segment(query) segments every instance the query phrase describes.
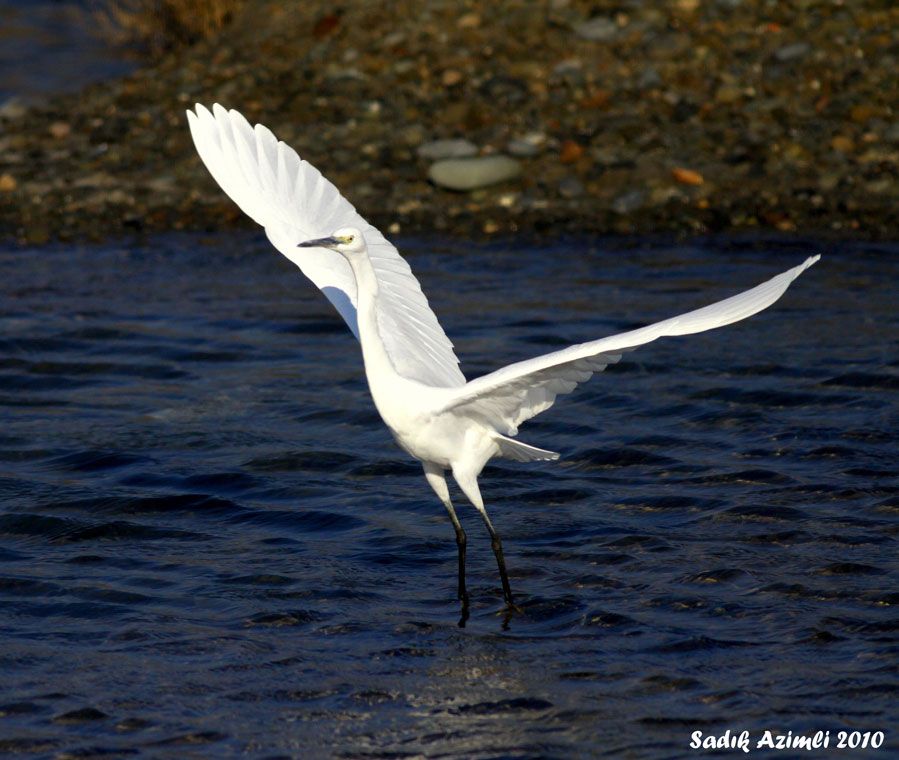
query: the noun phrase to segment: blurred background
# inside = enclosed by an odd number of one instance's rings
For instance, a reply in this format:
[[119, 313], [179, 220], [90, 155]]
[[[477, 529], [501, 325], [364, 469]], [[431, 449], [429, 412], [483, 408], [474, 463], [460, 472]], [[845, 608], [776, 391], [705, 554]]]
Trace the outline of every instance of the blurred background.
[[324, 171], [373, 221], [396, 231], [441, 230], [487, 235], [529, 230], [688, 233], [766, 230], [857, 237], [895, 237], [899, 146], [897, 59], [899, 12], [893, 2], [869, 0], [721, 0], [508, 2], [499, 7], [473, 2], [324, 3], [269, 0], [119, 0], [80, 2], [3, 0], [1, 75], [0, 234], [24, 240], [246, 223], [197, 166], [182, 111], [195, 102], [220, 102], [266, 124]]
[[23, 103], [44, 96], [75, 92], [91, 82], [121, 76], [134, 68], [134, 63], [127, 61], [123, 51], [96, 34], [82, 3], [53, 0], [3, 0], [0, 5], [0, 100], [6, 104], [5, 114], [15, 113], [15, 102]]

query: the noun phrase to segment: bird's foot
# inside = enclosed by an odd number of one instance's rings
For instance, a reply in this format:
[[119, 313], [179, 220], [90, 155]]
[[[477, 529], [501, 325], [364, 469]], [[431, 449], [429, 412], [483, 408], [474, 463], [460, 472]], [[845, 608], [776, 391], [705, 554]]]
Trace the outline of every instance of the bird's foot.
[[498, 615], [502, 615], [502, 630], [507, 632], [510, 628], [510, 624], [513, 617], [517, 614], [523, 614], [523, 609], [513, 603], [508, 602], [504, 608], [497, 613]]

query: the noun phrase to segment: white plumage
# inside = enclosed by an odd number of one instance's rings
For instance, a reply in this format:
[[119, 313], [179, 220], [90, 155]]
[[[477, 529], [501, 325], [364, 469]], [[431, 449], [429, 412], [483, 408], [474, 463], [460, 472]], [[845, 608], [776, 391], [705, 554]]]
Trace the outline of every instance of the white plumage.
[[617, 363], [622, 354], [662, 337], [683, 335], [705, 331], [744, 319], [762, 310], [776, 301], [795, 278], [821, 257], [814, 256], [797, 266], [752, 289], [716, 303], [636, 330], [573, 346], [545, 355], [511, 365], [470, 382], [456, 392], [445, 409], [467, 410], [473, 414], [481, 414], [493, 425], [508, 435], [516, 435], [518, 425], [552, 406], [557, 395], [568, 393], [610, 364]]
[[263, 227], [274, 247], [296, 264], [333, 304], [356, 336], [356, 286], [350, 266], [341, 255], [325, 248], [297, 251], [298, 242], [324, 236], [339, 228], [352, 226], [363, 231], [382, 290], [378, 315], [389, 352], [399, 371], [411, 378], [436, 386], [459, 386], [465, 383], [451, 344], [437, 320], [408, 264], [378, 230], [366, 222], [328, 179], [260, 124], [253, 128], [237, 110], [228, 111], [216, 103], [211, 112], [200, 104], [187, 114], [196, 149], [215, 180], [247, 215]]
[[513, 606], [500, 540], [488, 518], [476, 480], [488, 460], [497, 455], [521, 461], [556, 459], [558, 454], [512, 440], [522, 423], [552, 406], [558, 395], [568, 393], [631, 350], [662, 337], [697, 333], [743, 320], [776, 302], [794, 279], [819, 259], [818, 255], [756, 287], [711, 305], [632, 331], [573, 346], [509, 366], [466, 383], [448, 337], [441, 328], [407, 263], [377, 229], [367, 223], [329, 181], [262, 125], [252, 128], [240, 113], [214, 105], [212, 112], [198, 104], [195, 112], [187, 111], [192, 136], [201, 158], [220, 186], [251, 218], [264, 227], [269, 240], [323, 291], [361, 343], [366, 375], [375, 405], [400, 447], [422, 462], [426, 478], [445, 506], [455, 529], [459, 551], [459, 598], [467, 605], [465, 585], [465, 535], [449, 497], [445, 474], [449, 469], [464, 493], [480, 513], [490, 533], [506, 601]]

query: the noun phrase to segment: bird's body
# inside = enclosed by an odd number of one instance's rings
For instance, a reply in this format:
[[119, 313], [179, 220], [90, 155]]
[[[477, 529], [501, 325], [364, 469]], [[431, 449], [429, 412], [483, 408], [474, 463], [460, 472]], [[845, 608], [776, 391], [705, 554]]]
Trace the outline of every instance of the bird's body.
[[466, 604], [465, 573], [466, 537], [451, 501], [446, 480], [448, 470], [489, 529], [507, 603], [513, 606], [501, 542], [488, 517], [476, 479], [493, 456], [528, 461], [558, 459], [558, 454], [514, 440], [520, 424], [552, 406], [557, 396], [568, 392], [633, 349], [662, 337], [700, 332], [742, 320], [774, 303], [796, 277], [817, 260], [816, 256], [754, 288], [714, 304], [633, 331], [577, 345], [508, 366], [472, 381], [466, 381], [451, 346], [406, 262], [380, 232], [366, 222], [321, 174], [262, 126], [251, 127], [239, 113], [214, 106], [212, 113], [200, 106], [187, 113], [196, 148], [215, 179], [248, 215], [264, 226], [271, 242], [306, 273], [337, 309], [361, 344], [365, 373], [375, 406], [400, 447], [422, 463], [426, 478], [446, 508], [455, 530], [459, 552], [459, 596]]
[[487, 432], [481, 425], [479, 430], [471, 422], [451, 413], [441, 413], [437, 411], [450, 400], [449, 388], [432, 386], [404, 376], [394, 366], [380, 333], [377, 317], [380, 290], [367, 253], [350, 259], [358, 290], [357, 321], [366, 377], [375, 406], [399, 446], [409, 454], [423, 462], [431, 462], [446, 469], [466, 451], [465, 442], [476, 434], [484, 437]]

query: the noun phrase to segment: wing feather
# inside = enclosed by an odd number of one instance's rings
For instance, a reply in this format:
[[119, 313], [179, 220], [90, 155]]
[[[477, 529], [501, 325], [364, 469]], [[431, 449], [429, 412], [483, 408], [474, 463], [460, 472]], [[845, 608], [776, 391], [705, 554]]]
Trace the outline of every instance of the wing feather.
[[334, 251], [318, 248], [297, 248], [298, 242], [331, 234], [340, 227], [355, 226], [363, 232], [380, 286], [378, 319], [384, 343], [397, 371], [404, 376], [436, 387], [457, 387], [465, 384], [452, 344], [437, 320], [407, 262], [376, 228], [367, 223], [332, 183], [263, 125], [252, 126], [239, 112], [214, 104], [211, 112], [199, 103], [194, 111], [187, 112], [191, 133], [200, 157], [218, 184], [246, 214], [263, 227], [270, 242], [314, 283], [333, 304], [357, 338], [355, 280], [347, 261]]
[[568, 393], [610, 364], [618, 362], [622, 354], [661, 337], [683, 335], [705, 331], [744, 319], [768, 307], [781, 297], [791, 282], [821, 257], [816, 255], [797, 266], [745, 292], [705, 307], [635, 330], [570, 347], [509, 366], [471, 381], [461, 388], [452, 392], [450, 399], [438, 412], [461, 410], [483, 421], [505, 435], [515, 435], [520, 424], [552, 406], [557, 396]]

